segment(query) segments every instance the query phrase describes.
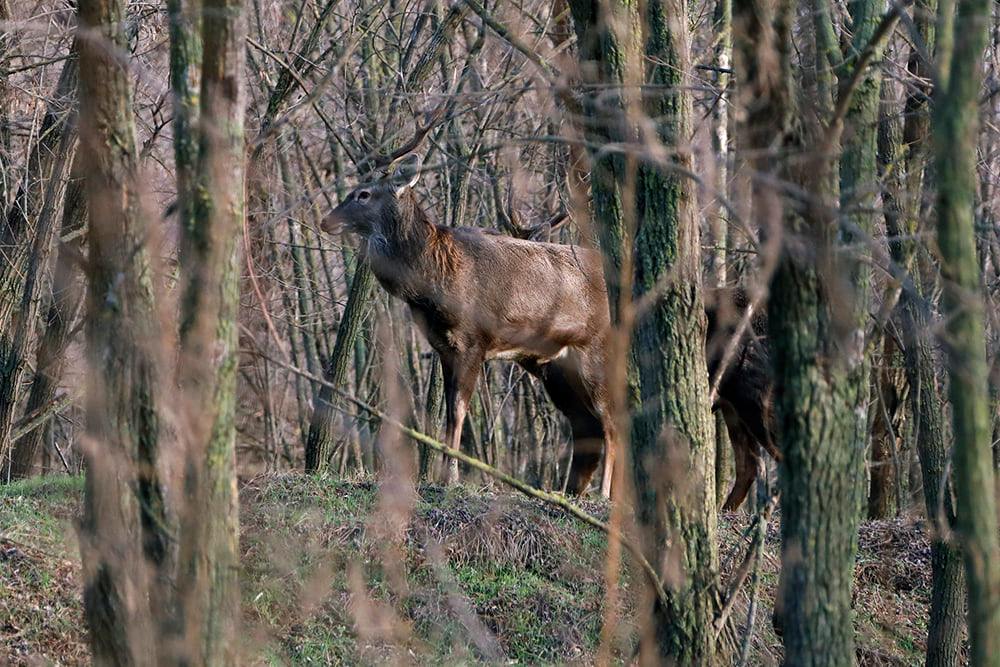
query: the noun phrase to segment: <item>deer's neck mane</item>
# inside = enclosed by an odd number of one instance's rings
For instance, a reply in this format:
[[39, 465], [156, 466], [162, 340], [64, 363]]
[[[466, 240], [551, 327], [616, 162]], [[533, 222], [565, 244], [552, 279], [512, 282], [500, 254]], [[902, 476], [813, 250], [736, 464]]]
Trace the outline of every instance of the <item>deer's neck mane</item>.
[[459, 262], [459, 254], [450, 231], [434, 224], [426, 212], [420, 205], [412, 191], [408, 190], [397, 199], [397, 214], [402, 224], [395, 224], [393, 238], [388, 239], [394, 255], [423, 271], [428, 271], [440, 279], [450, 278], [457, 269]]
[[387, 234], [379, 239], [368, 239], [369, 260], [377, 278], [384, 288], [395, 296], [408, 301], [432, 302], [439, 299], [451, 289], [460, 261], [460, 255], [450, 231], [434, 224], [411, 192], [404, 192], [395, 203], [397, 209], [390, 214], [398, 217], [386, 226]]

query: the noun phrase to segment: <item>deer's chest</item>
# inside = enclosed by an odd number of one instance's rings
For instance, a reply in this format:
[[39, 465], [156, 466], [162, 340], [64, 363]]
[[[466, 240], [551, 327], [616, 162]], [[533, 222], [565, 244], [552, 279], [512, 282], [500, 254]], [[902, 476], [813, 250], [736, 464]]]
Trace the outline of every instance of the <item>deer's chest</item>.
[[454, 316], [439, 299], [427, 296], [411, 296], [404, 298], [409, 307], [415, 322], [433, 347], [440, 351], [446, 349], [454, 349], [461, 346], [456, 334], [458, 327]]

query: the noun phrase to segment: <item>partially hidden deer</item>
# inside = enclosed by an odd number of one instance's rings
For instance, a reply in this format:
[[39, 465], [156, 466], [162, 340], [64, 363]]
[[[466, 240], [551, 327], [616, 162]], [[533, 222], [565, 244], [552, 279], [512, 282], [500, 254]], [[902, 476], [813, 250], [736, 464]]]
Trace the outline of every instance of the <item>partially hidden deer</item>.
[[[419, 178], [419, 159], [408, 155], [386, 176], [355, 188], [320, 225], [326, 233], [352, 232], [362, 239], [361, 253], [386, 291], [409, 304], [414, 320], [442, 361], [446, 410], [445, 445], [458, 450], [466, 411], [484, 362], [490, 359], [511, 359], [542, 382], [555, 406], [567, 417], [572, 431], [573, 453], [567, 484], [568, 493], [584, 494], [604, 454], [607, 458], [600, 490], [610, 494], [611, 471], [617, 440], [607, 387], [608, 340], [611, 331], [601, 252], [583, 247], [515, 238], [493, 230], [468, 227], [446, 227], [434, 223], [419, 203], [412, 187]], [[739, 418], [749, 396], [734, 397], [723, 405], [731, 414], [734, 448], [746, 450], [737, 452], [737, 471], [749, 476], [749, 482], [739, 477], [725, 506], [739, 506], [755, 476], [759, 447], [763, 443], [759, 422]], [[748, 391], [735, 377], [754, 356], [746, 355], [726, 371], [719, 391]], [[448, 482], [457, 481], [457, 467], [449, 468]], [[765, 388], [759, 387], [758, 399], [766, 401]]]

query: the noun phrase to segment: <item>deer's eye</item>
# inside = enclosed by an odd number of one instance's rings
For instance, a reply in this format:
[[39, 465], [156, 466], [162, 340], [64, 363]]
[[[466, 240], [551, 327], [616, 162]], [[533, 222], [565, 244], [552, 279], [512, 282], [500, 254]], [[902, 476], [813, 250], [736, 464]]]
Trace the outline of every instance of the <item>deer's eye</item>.
[[366, 190], [360, 190], [357, 195], [356, 198], [359, 202], [364, 203], [370, 199], [371, 195], [370, 191]]

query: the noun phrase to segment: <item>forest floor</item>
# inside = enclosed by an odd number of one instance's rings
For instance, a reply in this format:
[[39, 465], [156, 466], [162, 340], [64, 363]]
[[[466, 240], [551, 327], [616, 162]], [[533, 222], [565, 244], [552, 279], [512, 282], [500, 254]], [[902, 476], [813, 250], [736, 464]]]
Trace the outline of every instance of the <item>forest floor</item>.
[[[406, 502], [407, 492], [383, 493], [370, 481], [347, 482], [289, 474], [255, 478], [245, 483], [241, 492], [241, 591], [244, 614], [240, 664], [352, 664], [591, 663], [598, 653], [604, 596], [605, 536], [559, 511], [521, 496], [490, 489], [421, 487], [415, 499]], [[45, 477], [0, 487], [0, 664], [86, 664], [87, 648], [80, 599], [80, 569], [75, 527], [83, 481], [77, 478]], [[922, 665], [930, 591], [930, 551], [927, 537], [916, 522], [868, 522], [861, 528], [855, 594], [858, 659], [861, 665]], [[759, 599], [748, 664], [765, 665], [780, 663], [781, 643], [770, 624], [780, 558], [777, 525], [772, 521], [763, 552]], [[720, 517], [720, 550], [725, 576], [741, 562], [747, 547], [748, 514], [738, 512]], [[625, 619], [634, 619], [639, 588], [625, 566], [621, 584]], [[628, 661], [635, 641], [634, 626], [621, 623], [616, 643], [618, 661]], [[744, 586], [732, 614], [739, 636], [746, 626], [749, 586]], [[594, 500], [583, 504], [592, 514], [607, 515], [606, 505]]]

